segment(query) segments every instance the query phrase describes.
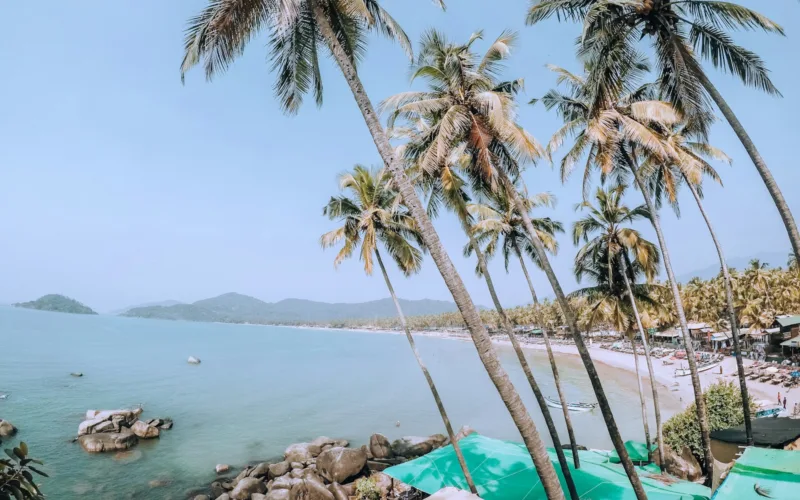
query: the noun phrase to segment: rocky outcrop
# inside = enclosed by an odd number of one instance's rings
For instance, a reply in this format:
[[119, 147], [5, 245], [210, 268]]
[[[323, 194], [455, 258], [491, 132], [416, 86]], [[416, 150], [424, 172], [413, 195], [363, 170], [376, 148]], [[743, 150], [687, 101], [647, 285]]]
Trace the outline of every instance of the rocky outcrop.
[[384, 435], [376, 433], [370, 437], [369, 448], [373, 458], [381, 459], [392, 458], [393, 454], [390, 441]]
[[97, 432], [119, 432], [120, 428], [125, 427], [131, 427], [138, 419], [142, 412], [141, 408], [133, 410], [88, 410], [86, 414], [86, 419], [79, 425], [78, 434], [80, 436]]
[[17, 428], [10, 422], [6, 420], [0, 419], [0, 437], [9, 437], [15, 435], [17, 432]]
[[265, 497], [265, 500], [290, 500], [290, 490], [286, 489], [270, 489], [270, 490]]
[[444, 445], [447, 440], [446, 436], [439, 434], [427, 437], [409, 436], [395, 440], [391, 445], [391, 449], [394, 455], [410, 458], [424, 455]]
[[269, 465], [269, 479], [273, 479], [285, 475], [291, 471], [290, 463], [285, 461], [284, 461]]
[[701, 478], [703, 474], [701, 466], [688, 447], [684, 446], [680, 453], [678, 453], [667, 445], [664, 445], [664, 454], [665, 468], [666, 472], [678, 478], [690, 481], [695, 481]]
[[138, 439], [136, 435], [128, 429], [123, 429], [119, 432], [113, 433], [102, 433], [88, 434], [80, 436], [78, 440], [83, 449], [88, 452], [93, 453], [116, 451], [123, 451], [131, 448], [138, 443]]
[[249, 500], [253, 493], [264, 493], [266, 490], [266, 485], [256, 478], [247, 477], [240, 480], [236, 485], [234, 489], [229, 493], [232, 500]]
[[310, 443], [296, 443], [287, 447], [284, 453], [284, 460], [291, 463], [294, 462], [302, 462], [314, 458], [310, 448], [311, 447]]
[[148, 439], [155, 438], [159, 437], [159, 429], [144, 422], [145, 421], [137, 420], [131, 427], [131, 431], [138, 437], [144, 439]]
[[289, 494], [289, 500], [334, 500], [334, 496], [324, 485], [314, 481], [305, 480], [300, 482], [292, 487]]
[[321, 453], [317, 459], [317, 469], [320, 475], [328, 481], [332, 483], [345, 483], [350, 478], [357, 475], [364, 467], [367, 461], [366, 450], [364, 447], [357, 449], [352, 449], [341, 447], [335, 447]]

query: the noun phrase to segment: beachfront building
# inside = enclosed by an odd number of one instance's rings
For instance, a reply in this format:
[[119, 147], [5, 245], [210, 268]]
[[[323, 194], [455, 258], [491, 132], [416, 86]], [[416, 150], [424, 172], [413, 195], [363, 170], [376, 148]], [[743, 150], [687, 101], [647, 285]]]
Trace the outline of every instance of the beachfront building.
[[[784, 450], [800, 450], [800, 420], [784, 417], [779, 418], [756, 418], [751, 421], [755, 447], [766, 448]], [[735, 460], [747, 443], [745, 428], [742, 424], [741, 426], [718, 430], [711, 433], [711, 451], [715, 460], [726, 464]]]
[[729, 355], [733, 346], [732, 332], [728, 331], [726, 332], [719, 332], [711, 334], [710, 339], [711, 348], [715, 352], [724, 352]]
[[653, 337], [655, 342], [662, 343], [677, 345], [681, 345], [683, 342], [682, 336], [679, 332], [673, 329], [662, 332], [653, 333], [652, 337]]

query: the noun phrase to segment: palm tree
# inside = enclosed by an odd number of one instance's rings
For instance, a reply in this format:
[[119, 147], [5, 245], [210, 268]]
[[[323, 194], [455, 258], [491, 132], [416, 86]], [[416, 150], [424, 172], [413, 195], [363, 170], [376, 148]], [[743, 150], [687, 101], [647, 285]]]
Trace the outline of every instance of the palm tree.
[[360, 249], [359, 256], [364, 265], [365, 274], [371, 275], [373, 270], [373, 255], [378, 263], [391, 296], [397, 310], [398, 316], [416, 360], [426, 379], [471, 492], [477, 495], [477, 491], [435, 384], [427, 368], [422, 360], [383, 262], [379, 248], [380, 242], [404, 274], [409, 276], [419, 271], [422, 265], [422, 252], [408, 240], [413, 239], [422, 248], [423, 243], [413, 219], [401, 205], [399, 195], [391, 189], [389, 176], [385, 170], [370, 170], [357, 164], [351, 172], [343, 174], [340, 178], [340, 189], [349, 192], [350, 196], [345, 195], [333, 196], [323, 210], [323, 214], [332, 220], [343, 221], [342, 226], [323, 235], [319, 240], [324, 249], [343, 243], [334, 263], [336, 267]]
[[[600, 296], [601, 304], [593, 308], [601, 312], [611, 311], [614, 325], [621, 331], [630, 331], [628, 308], [623, 306], [626, 294], [643, 343], [650, 380], [656, 419], [657, 436], [660, 464], [664, 464], [659, 398], [646, 333], [636, 304], [637, 299], [653, 303], [645, 287], [637, 287], [638, 296], [633, 290], [631, 282], [635, 283], [637, 271], [643, 272], [650, 282], [657, 275], [660, 262], [659, 253], [655, 245], [644, 239], [638, 231], [624, 226], [641, 219], [650, 220], [650, 213], [645, 205], [630, 209], [621, 203], [626, 187], [621, 185], [613, 189], [607, 190], [598, 189], [595, 196], [596, 206], [586, 203], [578, 206], [587, 210], [588, 214], [573, 224], [573, 240], [576, 245], [583, 241], [584, 245], [576, 256], [576, 276], [579, 280], [584, 274], [588, 274], [605, 267], [606, 275], [602, 280], [594, 276], [597, 285], [590, 293]], [[647, 450], [651, 449], [650, 433], [636, 347], [633, 336], [631, 337]], [[616, 275], [621, 275], [623, 284], [615, 280]], [[606, 260], [601, 265], [597, 259]]]
[[[539, 301], [524, 260], [523, 253], [541, 267], [532, 244], [523, 227], [522, 220], [508, 198], [502, 191], [497, 191], [490, 196], [490, 203], [472, 205], [469, 210], [479, 216], [479, 221], [472, 226], [478, 242], [485, 243], [485, 255], [492, 258], [500, 244], [503, 253], [506, 273], [512, 254], [517, 257], [529, 288], [534, 306], [538, 306]], [[556, 389], [561, 405], [573, 454], [575, 469], [580, 467], [577, 445], [566, 399], [561, 386], [559, 372], [547, 331], [547, 326], [539, 314], [534, 317], [535, 324], [540, 326], [553, 375]], [[562, 223], [546, 218], [531, 219], [540, 239], [550, 253], [556, 255], [558, 248], [555, 232], [564, 232]], [[522, 196], [526, 205], [531, 209], [543, 206], [554, 206], [556, 200], [550, 193], [541, 193], [532, 197]], [[469, 245], [465, 248], [465, 256], [471, 255], [473, 246]]]
[[757, 169], [776, 205], [786, 229], [795, 254], [800, 253], [800, 235], [796, 222], [776, 181], [746, 130], [724, 98], [711, 81], [702, 66], [700, 59], [710, 61], [713, 66], [736, 76], [745, 84], [773, 95], [781, 95], [770, 78], [763, 60], [756, 54], [736, 44], [725, 28], [733, 29], [760, 30], [770, 33], [785, 34], [781, 26], [757, 12], [731, 2], [702, 0], [540, 0], [529, 9], [527, 23], [532, 24], [554, 15], [583, 23], [583, 50], [600, 54], [607, 50], [605, 45], [611, 37], [632, 45], [645, 36], [650, 36], [658, 64], [659, 82], [662, 94], [688, 118], [693, 119], [707, 114], [707, 93], [718, 107], [737, 135]]
[[321, 49], [328, 51], [333, 57], [346, 80], [383, 162], [391, 174], [404, 203], [418, 226], [422, 238], [463, 317], [482, 363], [505, 404], [531, 455], [548, 497], [555, 499], [564, 498], [559, 482], [534, 423], [502, 366], [478, 312], [404, 171], [404, 163], [396, 158], [392, 147], [358, 75], [357, 62], [364, 51], [366, 33], [372, 29], [399, 41], [411, 57], [411, 44], [402, 29], [376, 0], [296, 0], [289, 2], [278, 0], [209, 0], [208, 7], [190, 21], [186, 31], [185, 54], [181, 68], [182, 76], [192, 67], [202, 62], [208, 79], [227, 68], [244, 50], [249, 41], [260, 31], [268, 31], [274, 66], [279, 75], [275, 90], [284, 110], [289, 113], [297, 112], [306, 93], [312, 91], [318, 105], [322, 103], [322, 83], [319, 65]]
[[520, 164], [532, 161], [543, 154], [542, 148], [516, 121], [516, 95], [523, 81], [498, 81], [499, 64], [511, 48], [515, 38], [510, 32], [502, 34], [481, 59], [469, 50], [472, 43], [481, 37], [480, 33], [473, 36], [467, 44], [454, 49], [439, 32], [431, 31], [423, 36], [423, 47], [413, 76], [428, 79], [428, 90], [404, 92], [387, 99], [381, 107], [391, 112], [388, 125], [392, 126], [398, 117], [412, 123], [425, 123], [424, 132], [418, 143], [420, 147], [407, 147], [406, 152], [423, 171], [435, 171], [439, 165], [448, 162], [456, 148], [463, 152], [465, 168], [472, 183], [503, 190], [516, 207], [532, 245], [553, 289], [591, 382], [612, 441], [638, 498], [646, 496], [640, 480], [629, 457], [595, 367], [578, 329], [575, 316], [546, 255], [546, 251], [535, 229], [512, 178], [519, 179]]

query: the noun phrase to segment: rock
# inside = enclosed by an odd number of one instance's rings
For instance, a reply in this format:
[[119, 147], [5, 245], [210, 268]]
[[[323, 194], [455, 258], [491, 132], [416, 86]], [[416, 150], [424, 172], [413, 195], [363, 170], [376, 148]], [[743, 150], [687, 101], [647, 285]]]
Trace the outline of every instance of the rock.
[[253, 470], [253, 467], [249, 466], [247, 466], [231, 481], [233, 485], [235, 485], [241, 480], [249, 476], [251, 471]]
[[122, 451], [118, 452], [113, 455], [113, 460], [125, 463], [129, 463], [134, 462], [142, 458], [142, 452], [137, 450], [129, 450], [127, 451]]
[[148, 484], [150, 488], [155, 488], [164, 487], [169, 485], [173, 482], [169, 479], [158, 479], [156, 480], [151, 480]]
[[286, 489], [272, 489], [266, 494], [265, 500], [289, 500], [290, 496], [290, 490]]
[[309, 449], [310, 443], [296, 443], [288, 446], [284, 453], [284, 459], [288, 462], [302, 462], [312, 458], [315, 458]]
[[[112, 422], [114, 430], [117, 431], [122, 427], [130, 427], [137, 421], [143, 410], [139, 408], [135, 410], [88, 410], [86, 414], [86, 419], [79, 425], [78, 436], [98, 432], [95, 428], [108, 421]], [[108, 432], [108, 427], [104, 424], [104, 432]]]
[[108, 420], [96, 425], [91, 429], [92, 434], [93, 433], [110, 432], [114, 432], [118, 430], [118, 426], [116, 429], [114, 422], [110, 420]]
[[328, 486], [328, 490], [332, 493], [334, 500], [349, 500], [349, 495], [347, 491], [340, 483], [334, 483]]
[[225, 493], [216, 498], [216, 500], [231, 500], [231, 498], [229, 494]]
[[265, 484], [255, 478], [247, 477], [240, 480], [236, 485], [236, 486], [230, 494], [231, 500], [249, 500], [251, 495], [254, 493], [264, 493], [266, 490]]
[[301, 478], [304, 476], [303, 471], [303, 469], [292, 469], [291, 473], [290, 471], [290, 476], [294, 478]]
[[399, 481], [395, 480], [383, 472], [378, 472], [371, 475], [370, 479], [374, 481], [381, 494], [381, 498], [394, 497], [399, 494], [409, 490], [411, 487]]
[[421, 437], [413, 436], [403, 437], [393, 442], [391, 446], [392, 452], [396, 455], [404, 457], [416, 457], [424, 455], [441, 446], [447, 440], [441, 434], [428, 437]]
[[304, 467], [304, 466], [302, 462], [291, 462], [290, 465], [291, 469], [303, 469]]
[[[576, 449], [580, 451], [586, 451], [589, 449], [585, 446], [581, 445], [576, 445]], [[568, 443], [564, 444], [562, 444], [562, 449], [567, 450], [571, 450], [571, 445]]]
[[290, 472], [291, 468], [290, 463], [285, 461], [284, 461], [269, 465], [269, 478], [276, 478], [284, 475]]
[[329, 446], [333, 447], [335, 443], [335, 440], [326, 436], [321, 436], [308, 443], [309, 451], [315, 456], [320, 454], [324, 446]]
[[215, 468], [215, 471], [217, 474], [221, 474], [229, 471], [230, 470], [230, 466], [226, 464], [217, 464]]
[[216, 498], [227, 492], [227, 490], [222, 486], [222, 483], [218, 481], [215, 481], [211, 483], [210, 487], [211, 491], [211, 497]]
[[358, 474], [363, 469], [367, 459], [365, 448], [353, 449], [337, 447], [324, 452], [318, 457], [317, 464], [317, 472], [324, 478], [330, 482], [344, 483], [349, 478]]
[[268, 474], [270, 465], [267, 463], [259, 463], [249, 472], [248, 477], [266, 477]]
[[211, 500], [209, 496], [204, 494], [202, 494], [194, 497], [193, 500]]
[[289, 475], [285, 475], [275, 479], [270, 489], [270, 491], [281, 489], [289, 490], [297, 483], [302, 482], [299, 479], [290, 477]]
[[0, 419], [0, 437], [9, 437], [15, 435], [17, 432], [17, 428], [7, 420]]
[[137, 420], [131, 427], [131, 431], [138, 437], [144, 439], [148, 439], [155, 438], [159, 437], [159, 429], [147, 424], [141, 420]]
[[250, 498], [250, 500], [264, 500], [266, 499], [266, 495], [261, 493], [253, 493]]
[[128, 429], [124, 429], [118, 433], [103, 433], [91, 434], [80, 436], [78, 440], [84, 450], [91, 453], [115, 451], [123, 451], [129, 449], [138, 443], [138, 439], [136, 435]]
[[367, 460], [367, 465], [368, 469], [372, 472], [380, 472], [390, 467], [390, 464], [383, 462], [379, 462], [371, 460]]
[[466, 437], [472, 434], [478, 434], [474, 429], [467, 425], [463, 425], [459, 430], [454, 437], [455, 441], [457, 442]]
[[291, 488], [289, 496], [289, 500], [334, 500], [333, 494], [323, 485], [314, 481], [302, 481]]
[[198, 365], [202, 362], [201, 361], [200, 359], [193, 356], [190, 356], [187, 361], [190, 364]]
[[160, 427], [159, 425], [160, 429], [169, 430], [170, 430], [174, 427], [172, 426], [174, 425], [172, 420], [166, 420]]
[[453, 487], [447, 487], [435, 493], [429, 497], [429, 500], [479, 500], [479, 497], [467, 491], [460, 490]]
[[664, 444], [664, 452], [665, 468], [666, 472], [676, 477], [689, 481], [695, 481], [703, 476], [703, 472], [699, 463], [688, 447], [684, 446], [680, 454], [676, 452], [668, 446]]
[[376, 433], [371, 436], [369, 442], [369, 449], [373, 458], [391, 458], [393, 454], [390, 441], [384, 435]]

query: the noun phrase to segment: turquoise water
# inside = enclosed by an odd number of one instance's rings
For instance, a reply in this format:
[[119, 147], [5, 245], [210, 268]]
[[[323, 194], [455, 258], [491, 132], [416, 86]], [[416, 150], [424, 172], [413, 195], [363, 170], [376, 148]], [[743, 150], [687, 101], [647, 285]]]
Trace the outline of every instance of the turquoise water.
[[[107, 316], [82, 316], [0, 307], [0, 391], [12, 394], [7, 400], [0, 400], [0, 417], [12, 421], [21, 431], [13, 441], [24, 440], [52, 478], [43, 480], [44, 491], [53, 499], [93, 498], [112, 499], [185, 499], [191, 489], [211, 483], [217, 462], [238, 466], [280, 455], [288, 444], [324, 435], [364, 443], [372, 432], [382, 432], [392, 439], [405, 435], [426, 435], [443, 431], [439, 415], [403, 335], [148, 320]], [[469, 342], [422, 337], [417, 342], [455, 426], [467, 424], [492, 437], [519, 440], [519, 435]], [[71, 441], [86, 410], [128, 407], [143, 403], [146, 417], [172, 417], [176, 426], [157, 440], [141, 441], [129, 458], [87, 453]], [[626, 439], [642, 439], [634, 375], [598, 365], [616, 417]], [[570, 400], [594, 400], [578, 357], [558, 357], [566, 392]], [[610, 447], [607, 433], [598, 412], [572, 415], [579, 443], [591, 447]], [[501, 359], [542, 431], [546, 430], [512, 350], [499, 346]], [[545, 394], [556, 395], [545, 353], [533, 352], [527, 354]], [[677, 410], [674, 398], [662, 398], [665, 415]], [[189, 355], [200, 357], [202, 364], [194, 367], [185, 363]], [[149, 482], [160, 479], [168, 485], [152, 488]], [[68, 375], [76, 370], [86, 374], [82, 379]]]

